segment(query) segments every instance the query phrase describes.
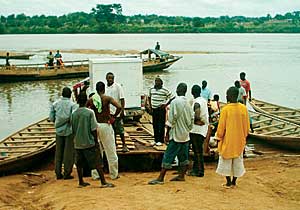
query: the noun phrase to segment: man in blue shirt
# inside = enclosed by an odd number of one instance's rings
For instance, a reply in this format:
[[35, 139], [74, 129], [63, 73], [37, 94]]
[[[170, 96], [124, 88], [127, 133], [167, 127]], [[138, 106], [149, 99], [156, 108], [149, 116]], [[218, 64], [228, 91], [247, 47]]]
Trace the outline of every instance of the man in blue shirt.
[[[71, 175], [74, 162], [74, 147], [72, 131], [70, 120], [72, 112], [77, 109], [77, 105], [70, 100], [71, 96], [71, 89], [67, 87], [64, 87], [62, 93], [62, 98], [52, 104], [49, 115], [50, 121], [55, 122], [56, 134], [56, 141], [55, 164], [55, 171], [57, 179], [72, 179], [73, 177]], [[64, 164], [64, 172], [62, 175], [62, 164]]]
[[206, 99], [207, 102], [211, 102], [210, 101], [212, 97], [212, 94], [209, 88], [207, 88], [207, 81], [205, 80], [202, 81], [201, 96], [202, 98]]

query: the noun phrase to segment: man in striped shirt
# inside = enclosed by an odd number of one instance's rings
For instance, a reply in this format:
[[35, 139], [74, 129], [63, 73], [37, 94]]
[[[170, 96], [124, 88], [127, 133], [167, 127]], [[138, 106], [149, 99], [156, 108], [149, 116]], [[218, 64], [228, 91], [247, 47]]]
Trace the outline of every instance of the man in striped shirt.
[[156, 145], [161, 146], [164, 141], [165, 132], [166, 112], [166, 107], [171, 101], [172, 94], [169, 90], [163, 87], [163, 82], [160, 77], [156, 77], [154, 87], [150, 88], [149, 93], [150, 113], [152, 113], [154, 136], [156, 144]]

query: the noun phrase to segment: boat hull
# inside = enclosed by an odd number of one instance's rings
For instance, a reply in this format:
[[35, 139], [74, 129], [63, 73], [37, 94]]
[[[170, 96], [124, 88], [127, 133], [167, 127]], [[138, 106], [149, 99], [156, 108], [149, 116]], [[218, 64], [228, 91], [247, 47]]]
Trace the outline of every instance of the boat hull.
[[168, 68], [177, 61], [183, 57], [177, 57], [177, 58], [163, 62], [158, 63], [154, 63], [151, 65], [144, 65], [143, 68], [143, 72], [156, 72], [161, 71], [167, 68]]

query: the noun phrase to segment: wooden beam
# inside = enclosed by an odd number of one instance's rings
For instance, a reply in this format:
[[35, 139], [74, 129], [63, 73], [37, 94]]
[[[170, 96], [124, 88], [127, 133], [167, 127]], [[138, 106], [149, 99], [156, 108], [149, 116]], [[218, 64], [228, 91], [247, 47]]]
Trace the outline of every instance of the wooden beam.
[[25, 148], [40, 148], [46, 146], [44, 145], [25, 145], [21, 146], [0, 146], [0, 149], [10, 149]]
[[9, 144], [24, 143], [22, 144], [26, 143], [24, 144], [29, 143], [33, 143], [44, 142], [55, 141], [55, 139], [47, 139], [43, 140], [31, 140], [17, 141], [6, 141], [1, 143], [5, 144]]
[[264, 133], [262, 134], [264, 135], [268, 135], [277, 133], [281, 133], [285, 131], [291, 130], [295, 130], [298, 128], [296, 127], [292, 127], [288, 128], [277, 130]]
[[273, 124], [266, 126], [259, 127], [254, 129], [256, 131], [270, 128], [283, 125], [286, 124], [282, 122], [282, 123]]
[[50, 136], [45, 136], [47, 135], [43, 136], [13, 136], [9, 138], [14, 139], [48, 139], [46, 138], [50, 139], [51, 138], [52, 139], [56, 137], [54, 135]]

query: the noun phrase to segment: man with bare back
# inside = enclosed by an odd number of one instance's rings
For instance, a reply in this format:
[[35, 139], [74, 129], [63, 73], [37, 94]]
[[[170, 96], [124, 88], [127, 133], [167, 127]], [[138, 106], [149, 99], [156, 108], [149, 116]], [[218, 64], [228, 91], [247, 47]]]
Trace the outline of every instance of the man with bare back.
[[[109, 171], [111, 179], [115, 179], [119, 178], [118, 169], [118, 158], [116, 150], [115, 138], [114, 131], [112, 125], [115, 119], [121, 111], [122, 108], [120, 104], [118, 104], [116, 100], [109, 96], [105, 95], [105, 84], [101, 81], [96, 84], [96, 89], [97, 93], [96, 93], [89, 99], [87, 103], [87, 107], [90, 107], [95, 113], [98, 124], [98, 139], [100, 143], [101, 149], [101, 153], [104, 150], [107, 158], [109, 167]], [[116, 109], [115, 113], [112, 116], [110, 112], [110, 107], [111, 103]]]

